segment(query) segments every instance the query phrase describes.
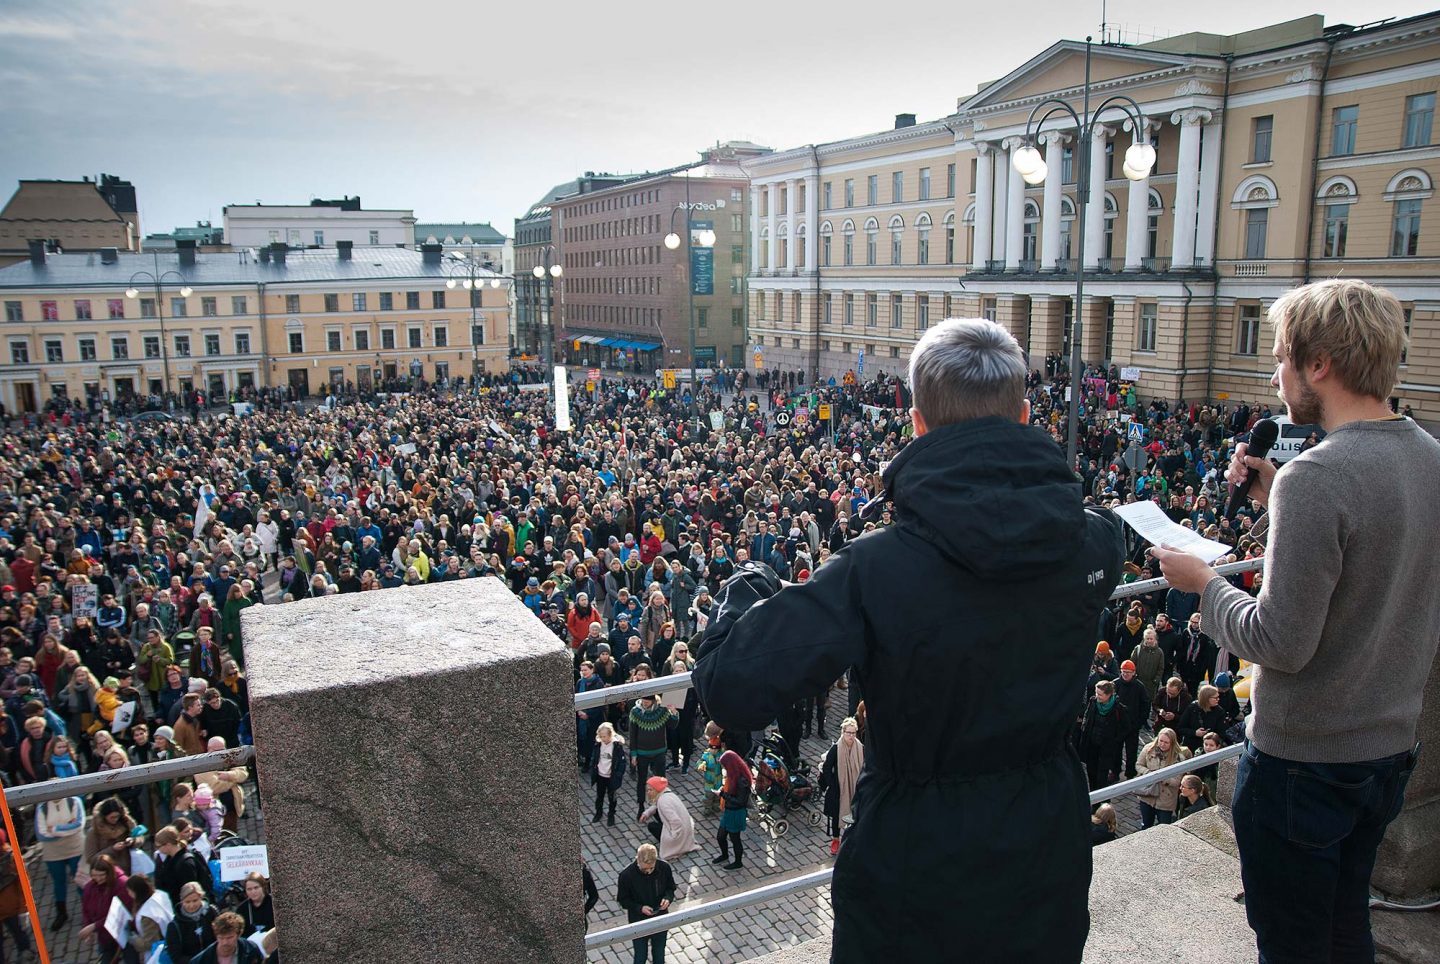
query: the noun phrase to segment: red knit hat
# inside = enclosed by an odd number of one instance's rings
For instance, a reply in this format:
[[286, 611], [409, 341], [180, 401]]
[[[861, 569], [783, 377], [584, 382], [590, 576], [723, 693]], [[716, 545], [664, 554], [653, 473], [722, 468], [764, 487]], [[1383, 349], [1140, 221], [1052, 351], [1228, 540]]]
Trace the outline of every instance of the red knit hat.
[[1122, 671], [1135, 671], [1136, 667], [1133, 661], [1127, 659], [1121, 663], [1120, 667]]
[[1097, 655], [1103, 654], [1104, 655], [1109, 655], [1111, 651], [1108, 642], [1102, 639], [1097, 645], [1096, 650]]

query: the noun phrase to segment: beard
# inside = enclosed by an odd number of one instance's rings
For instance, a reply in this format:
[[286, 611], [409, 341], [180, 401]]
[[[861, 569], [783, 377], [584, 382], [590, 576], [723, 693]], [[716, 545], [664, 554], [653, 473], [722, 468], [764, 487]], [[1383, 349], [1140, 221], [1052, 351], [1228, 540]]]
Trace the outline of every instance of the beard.
[[1298, 425], [1323, 423], [1323, 402], [1305, 377], [1297, 373], [1296, 399], [1292, 400], [1282, 397], [1281, 401], [1285, 402], [1289, 416], [1292, 422]]

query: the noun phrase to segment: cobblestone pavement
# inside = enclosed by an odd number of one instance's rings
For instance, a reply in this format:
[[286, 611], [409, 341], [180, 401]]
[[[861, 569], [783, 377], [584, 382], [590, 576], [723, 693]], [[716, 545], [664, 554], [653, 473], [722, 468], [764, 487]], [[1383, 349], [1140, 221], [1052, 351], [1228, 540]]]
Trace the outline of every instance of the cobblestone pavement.
[[[668, 773], [672, 788], [683, 797], [694, 819], [700, 849], [671, 863], [677, 882], [676, 906], [692, 901], [708, 901], [832, 865], [823, 822], [814, 827], [793, 813], [788, 832], [777, 840], [766, 835], [753, 814], [743, 838], [746, 848], [744, 869], [728, 872], [710, 863], [717, 850], [714, 840], [719, 818], [702, 814], [703, 785], [699, 774]], [[665, 949], [668, 964], [744, 961], [829, 934], [834, 919], [828, 886], [670, 930]], [[615, 883], [619, 873], [632, 862], [637, 846], [653, 838], [636, 821], [635, 781], [627, 776], [626, 788], [617, 793], [616, 827], [591, 822], [594, 794], [587, 776], [582, 775], [579, 798], [582, 850], [600, 892], [600, 900], [590, 917], [589, 931], [625, 924], [627, 916], [615, 901]], [[832, 690], [825, 737], [802, 740], [801, 756], [816, 774], [827, 748], [837, 737], [847, 697], [844, 691]], [[1139, 807], [1132, 795], [1115, 800], [1122, 835], [1141, 829]], [[589, 952], [588, 961], [626, 964], [633, 959], [629, 943]], [[820, 813], [818, 793], [815, 805], [806, 807]]]

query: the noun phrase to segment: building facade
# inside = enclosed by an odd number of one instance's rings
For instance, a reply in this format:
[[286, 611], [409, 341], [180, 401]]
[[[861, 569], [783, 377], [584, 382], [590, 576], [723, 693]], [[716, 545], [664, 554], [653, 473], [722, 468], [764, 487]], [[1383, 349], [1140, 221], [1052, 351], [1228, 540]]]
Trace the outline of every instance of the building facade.
[[92, 252], [111, 247], [126, 251], [140, 251], [140, 226], [134, 186], [129, 181], [102, 173], [93, 181], [87, 177], [79, 181], [45, 180], [21, 180], [15, 193], [0, 214], [0, 266], [29, 258], [29, 241], [42, 239], [51, 251]]
[[225, 242], [236, 248], [258, 248], [281, 242], [291, 248], [320, 247], [334, 248], [338, 241], [346, 241], [357, 247], [394, 246], [412, 247], [416, 244], [414, 212], [409, 209], [362, 209], [360, 196], [346, 197], [336, 200], [316, 199], [305, 205], [228, 205], [223, 208]]
[[[556, 287], [552, 279], [534, 277], [535, 266], [549, 268], [555, 264], [557, 250], [552, 233], [552, 206], [558, 198], [578, 196], [623, 183], [633, 176], [586, 172], [581, 177], [554, 186], [521, 217], [516, 219], [513, 246], [514, 311], [515, 329], [512, 335], [513, 355], [524, 362], [541, 359], [543, 343], [548, 339], [554, 345], [554, 329], [546, 326], [552, 318]], [[551, 357], [561, 357], [556, 351]]]
[[334, 250], [288, 250], [282, 245], [262, 248], [257, 258], [244, 251], [205, 255], [182, 239], [179, 250], [141, 255], [108, 251], [98, 256], [38, 253], [29, 260], [0, 269], [0, 297], [4, 310], [0, 399], [9, 413], [34, 411], [56, 395], [82, 399], [94, 396], [153, 395], [196, 389], [223, 393], [244, 387], [294, 386], [301, 395], [318, 392], [323, 384], [353, 384], [364, 392], [383, 379], [422, 377], [431, 382], [506, 369], [509, 278], [443, 257], [439, 244], [417, 251], [401, 248], [355, 249], [343, 240]]
[[510, 239], [488, 223], [417, 223], [414, 228], [417, 242], [443, 244], [447, 256], [454, 255], [473, 260], [487, 269], [497, 271], [507, 275], [513, 274], [513, 247]]
[[1328, 276], [1360, 277], [1391, 289], [1406, 306], [1411, 342], [1393, 401], [1440, 421], [1440, 231], [1424, 229], [1440, 153], [1432, 128], [1440, 70], [1440, 13], [1356, 30], [1311, 17], [1236, 36], [1186, 35], [1143, 46], [1098, 45], [1090, 49], [1092, 105], [1121, 94], [1139, 103], [1158, 162], [1143, 181], [1124, 179], [1120, 166], [1139, 132], [1117, 109], [1100, 115], [1090, 147], [1089, 199], [1083, 223], [1077, 220], [1076, 181], [1082, 169], [1073, 121], [1053, 116], [1035, 133], [1050, 176], [1029, 187], [1011, 166], [1036, 104], [1055, 96], [1081, 110], [1086, 45], [1062, 41], [960, 103], [954, 115], [922, 125], [902, 114], [894, 130], [770, 155], [751, 163], [750, 364], [834, 375], [857, 369], [897, 371], [926, 327], [946, 317], [990, 317], [1008, 326], [1039, 366], [1049, 353], [1069, 353], [1075, 297], [1075, 260], [1084, 242], [1085, 297], [1080, 307], [1082, 358], [1141, 369], [1139, 388], [1146, 397], [1267, 399], [1273, 362], [1266, 309], [1286, 288]]
[[[744, 165], [768, 153], [767, 147], [732, 141], [706, 150], [698, 164], [631, 179], [620, 185], [556, 200], [552, 204], [552, 234], [556, 237], [564, 273], [557, 285], [556, 320], [563, 356], [570, 364], [643, 370], [742, 365], [745, 348], [745, 294], [749, 175]], [[664, 241], [673, 231], [681, 242], [672, 250]]]

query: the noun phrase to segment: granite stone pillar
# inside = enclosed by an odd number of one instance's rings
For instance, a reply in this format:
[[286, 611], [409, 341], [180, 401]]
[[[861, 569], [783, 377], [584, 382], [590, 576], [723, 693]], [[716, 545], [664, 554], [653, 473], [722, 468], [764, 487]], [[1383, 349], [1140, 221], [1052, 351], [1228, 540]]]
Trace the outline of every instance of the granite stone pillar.
[[560, 644], [498, 580], [486, 578], [253, 607], [242, 616], [259, 774], [265, 803], [269, 863], [275, 882], [275, 916], [287, 959], [365, 964], [398, 961], [492, 961], [579, 964], [583, 958], [571, 660]]
[[1375, 889], [1391, 897], [1412, 898], [1440, 891], [1440, 658], [1432, 666], [1425, 688], [1417, 738], [1424, 744], [1418, 765], [1407, 786], [1404, 808], [1388, 829], [1378, 854], [1371, 882]]

